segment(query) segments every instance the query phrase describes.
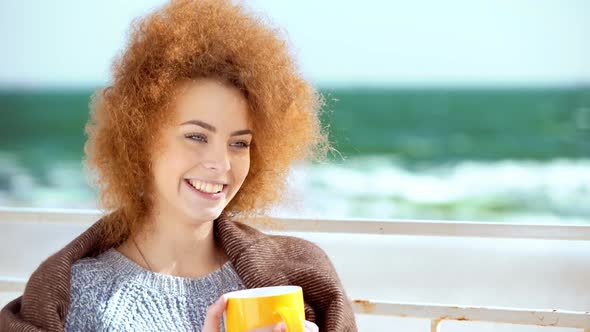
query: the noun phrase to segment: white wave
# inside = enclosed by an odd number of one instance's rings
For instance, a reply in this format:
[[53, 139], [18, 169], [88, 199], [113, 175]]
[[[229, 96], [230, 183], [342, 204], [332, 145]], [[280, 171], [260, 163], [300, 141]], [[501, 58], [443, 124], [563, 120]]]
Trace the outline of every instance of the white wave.
[[335, 218], [401, 218], [471, 220], [562, 222], [581, 222], [590, 221], [590, 160], [516, 161], [512, 160], [492, 162], [464, 161], [448, 165], [408, 168], [388, 157], [361, 157], [338, 163], [315, 165], [297, 165], [290, 174], [289, 191], [282, 203], [273, 210], [273, 214], [284, 216], [305, 216]]

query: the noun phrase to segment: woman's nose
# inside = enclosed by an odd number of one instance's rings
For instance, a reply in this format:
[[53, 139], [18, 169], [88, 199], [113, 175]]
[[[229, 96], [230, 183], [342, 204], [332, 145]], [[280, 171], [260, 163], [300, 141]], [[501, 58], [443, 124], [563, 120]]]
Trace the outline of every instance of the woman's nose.
[[223, 147], [214, 147], [210, 148], [205, 157], [203, 163], [204, 167], [210, 170], [214, 171], [218, 173], [223, 173], [227, 172], [230, 168], [230, 162], [228, 152], [224, 145]]

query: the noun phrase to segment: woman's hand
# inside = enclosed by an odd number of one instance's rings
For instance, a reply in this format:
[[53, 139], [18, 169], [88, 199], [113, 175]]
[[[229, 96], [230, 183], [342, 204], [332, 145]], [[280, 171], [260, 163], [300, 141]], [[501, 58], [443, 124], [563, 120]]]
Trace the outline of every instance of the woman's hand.
[[[314, 323], [306, 320], [304, 323], [305, 332], [319, 332], [319, 330], [318, 326]], [[285, 323], [279, 323], [273, 328], [273, 332], [286, 332], [287, 330]]]
[[202, 332], [219, 332], [220, 330], [221, 319], [224, 311], [225, 311], [227, 303], [227, 299], [225, 296], [221, 296], [216, 302], [208, 307], [206, 316]]
[[[221, 321], [222, 315], [226, 308], [227, 302], [227, 297], [221, 296], [216, 302], [208, 307], [204, 324], [202, 332], [219, 332]], [[313, 323], [308, 321], [304, 321], [304, 327], [306, 332], [319, 332], [319, 329], [317, 325]], [[273, 327], [273, 332], [285, 332], [287, 331], [285, 323], [278, 323]]]

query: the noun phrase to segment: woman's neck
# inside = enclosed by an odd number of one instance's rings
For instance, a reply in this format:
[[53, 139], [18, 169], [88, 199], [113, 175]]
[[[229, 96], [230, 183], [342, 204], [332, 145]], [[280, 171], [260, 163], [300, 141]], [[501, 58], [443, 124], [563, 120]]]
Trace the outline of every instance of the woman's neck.
[[226, 259], [224, 252], [216, 243], [214, 233], [214, 221], [199, 222], [191, 221], [182, 221], [172, 216], [167, 217], [160, 213], [147, 218], [143, 228], [116, 249], [143, 267], [159, 273], [184, 277], [201, 277], [219, 268]]

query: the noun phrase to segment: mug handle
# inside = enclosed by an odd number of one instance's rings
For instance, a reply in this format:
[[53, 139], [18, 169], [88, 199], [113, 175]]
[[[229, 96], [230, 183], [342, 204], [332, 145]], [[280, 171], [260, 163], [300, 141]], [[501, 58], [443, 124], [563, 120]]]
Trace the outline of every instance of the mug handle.
[[278, 313], [286, 324], [288, 332], [304, 332], [304, 327], [303, 323], [298, 314], [297, 310], [286, 307], [282, 307], [277, 309]]

